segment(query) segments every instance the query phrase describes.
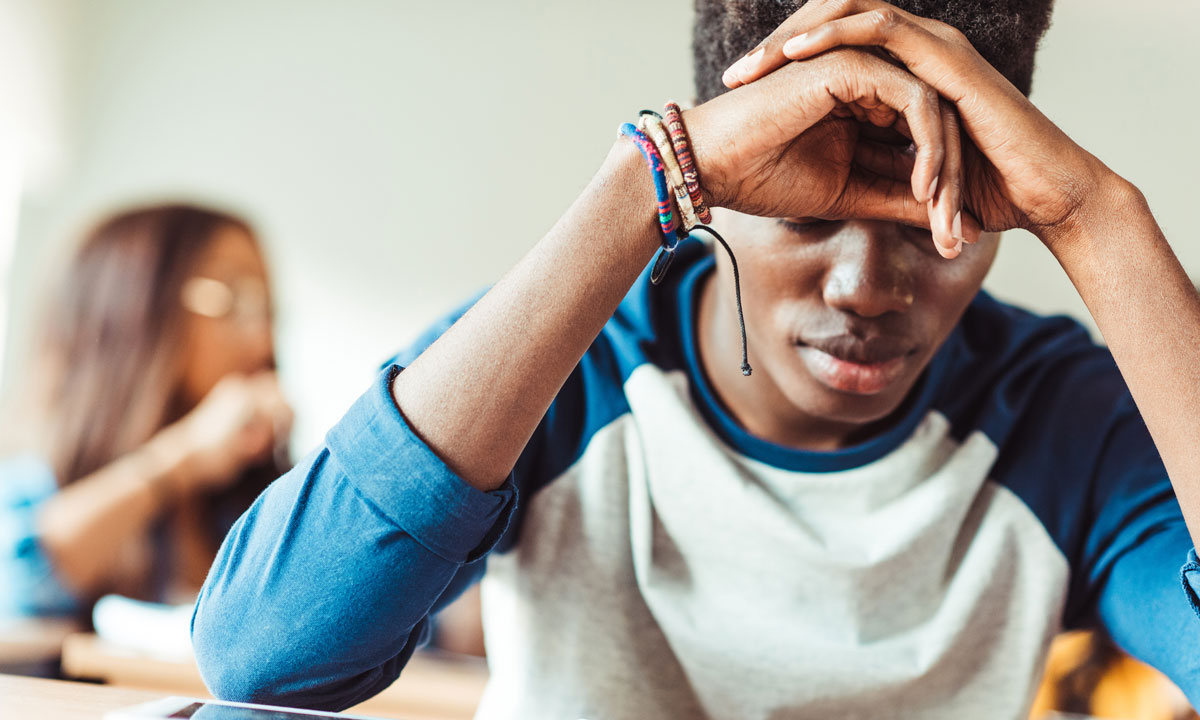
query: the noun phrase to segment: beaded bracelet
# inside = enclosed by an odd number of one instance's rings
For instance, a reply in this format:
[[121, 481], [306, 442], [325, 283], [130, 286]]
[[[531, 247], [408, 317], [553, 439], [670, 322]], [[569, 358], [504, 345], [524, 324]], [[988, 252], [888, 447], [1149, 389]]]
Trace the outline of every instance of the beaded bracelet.
[[699, 224], [693, 204], [690, 198], [674, 148], [663, 124], [662, 116], [652, 111], [642, 110], [639, 119], [639, 127], [655, 144], [664, 163], [666, 176], [669, 181], [679, 211], [683, 231], [689, 232]]
[[672, 211], [672, 194], [667, 188], [663, 161], [654, 143], [631, 123], [623, 123], [619, 129], [619, 134], [632, 140], [643, 156], [652, 174], [658, 203], [658, 216], [662, 234], [661, 247], [655, 259], [651, 273], [651, 282], [656, 285], [660, 284], [673, 262], [678, 240], [674, 234], [677, 226]]
[[[699, 230], [711, 235], [722, 247], [730, 258], [734, 283], [734, 290], [741, 340], [742, 358], [741, 371], [744, 376], [751, 376], [752, 369], [748, 361], [748, 348], [741, 294], [739, 269], [731, 247], [716, 230], [706, 224], [711, 221], [711, 214], [703, 202], [699, 182], [699, 176], [691, 157], [687, 136], [676, 104], [667, 103], [668, 127], [677, 126], [677, 131], [670, 131], [669, 143], [664, 143], [661, 153], [655, 142], [631, 123], [623, 123], [619, 129], [619, 135], [631, 139], [644, 157], [653, 177], [658, 204], [659, 221], [663, 236], [662, 245], [653, 263], [650, 280], [655, 285], [660, 284], [673, 261], [679, 241], [672, 235], [677, 226], [672, 211], [672, 193], [667, 190], [666, 172], [671, 160], [682, 177], [686, 197], [674, 196], [679, 201], [681, 215], [685, 215], [687, 207], [695, 212], [686, 231]], [[661, 129], [662, 117], [652, 111], [643, 111], [642, 116], [656, 118]], [[647, 128], [654, 127], [655, 122], [647, 120], [642, 125]], [[678, 155], [681, 151], [688, 162], [683, 163]], [[673, 108], [676, 120], [670, 122]], [[680, 232], [681, 238], [688, 235], [684, 232]], [[697, 214], [701, 222], [695, 223]]]
[[665, 238], [663, 247], [673, 247], [675, 243], [671, 236], [676, 228], [675, 220], [672, 210], [672, 194], [668, 191], [663, 161], [654, 143], [632, 123], [623, 123], [619, 129], [619, 134], [632, 140], [644, 157], [653, 177], [657, 197], [659, 222]]
[[666, 128], [692, 204], [700, 221], [705, 224], [710, 224], [712, 220], [710, 211], [705, 204], [701, 188], [699, 173], [690, 150], [690, 141], [683, 122], [679, 105], [673, 101], [669, 101], [664, 106]]

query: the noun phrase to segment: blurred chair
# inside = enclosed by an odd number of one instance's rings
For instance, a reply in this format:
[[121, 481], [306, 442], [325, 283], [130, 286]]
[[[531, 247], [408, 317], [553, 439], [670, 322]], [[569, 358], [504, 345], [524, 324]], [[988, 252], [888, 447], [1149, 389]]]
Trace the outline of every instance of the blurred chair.
[[1182, 692], [1161, 673], [1123, 653], [1107, 635], [1097, 632], [1078, 631], [1061, 634], [1054, 642], [1051, 648], [1043, 681], [1036, 696], [1030, 718], [1035, 720], [1054, 712], [1077, 715], [1126, 720], [1188, 720], [1200, 717], [1191, 708]]

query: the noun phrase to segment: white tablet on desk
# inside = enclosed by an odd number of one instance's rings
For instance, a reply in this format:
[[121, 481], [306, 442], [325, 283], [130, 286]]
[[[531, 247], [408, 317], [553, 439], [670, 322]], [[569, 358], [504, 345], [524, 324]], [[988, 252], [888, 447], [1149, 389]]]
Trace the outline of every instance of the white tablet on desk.
[[367, 716], [333, 713], [264, 705], [180, 697], [171, 697], [105, 713], [104, 720], [313, 720], [317, 718], [335, 718], [357, 720], [379, 720]]

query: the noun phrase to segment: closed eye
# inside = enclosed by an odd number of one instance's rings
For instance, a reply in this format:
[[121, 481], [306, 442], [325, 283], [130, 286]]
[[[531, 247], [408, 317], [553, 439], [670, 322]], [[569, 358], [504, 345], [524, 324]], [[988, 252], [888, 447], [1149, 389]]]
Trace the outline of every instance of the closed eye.
[[905, 225], [903, 228], [905, 238], [915, 245], [919, 249], [940, 257], [933, 243], [932, 234], [930, 230], [922, 227]]
[[830, 230], [836, 227], [840, 221], [829, 220], [825, 220], [817, 218], [781, 218], [776, 221], [787, 230], [794, 233], [807, 235], [817, 232]]

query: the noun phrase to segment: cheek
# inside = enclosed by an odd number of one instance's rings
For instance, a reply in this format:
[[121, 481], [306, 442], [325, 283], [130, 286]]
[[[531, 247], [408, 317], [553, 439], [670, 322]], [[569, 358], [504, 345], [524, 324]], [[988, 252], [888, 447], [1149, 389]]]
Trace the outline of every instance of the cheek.
[[790, 335], [795, 329], [797, 322], [807, 315], [811, 314], [814, 303], [820, 304], [820, 292], [821, 273], [813, 264], [794, 257], [783, 257], [781, 253], [776, 253], [765, 262], [750, 264], [748, 268], [742, 271], [742, 290], [749, 333], [761, 336], [783, 333]]
[[931, 317], [939, 317], [939, 333], [944, 336], [956, 323], [967, 306], [979, 291], [995, 256], [996, 246], [995, 242], [980, 241], [954, 260], [935, 258], [925, 265], [920, 274], [919, 304], [927, 310]]
[[258, 348], [262, 343], [256, 341], [254, 337], [240, 331], [236, 326], [229, 322], [207, 319], [198, 319], [192, 330], [189, 348], [192, 355], [192, 364], [203, 366], [208, 374], [219, 376], [232, 372], [251, 370], [251, 354], [258, 354]]

